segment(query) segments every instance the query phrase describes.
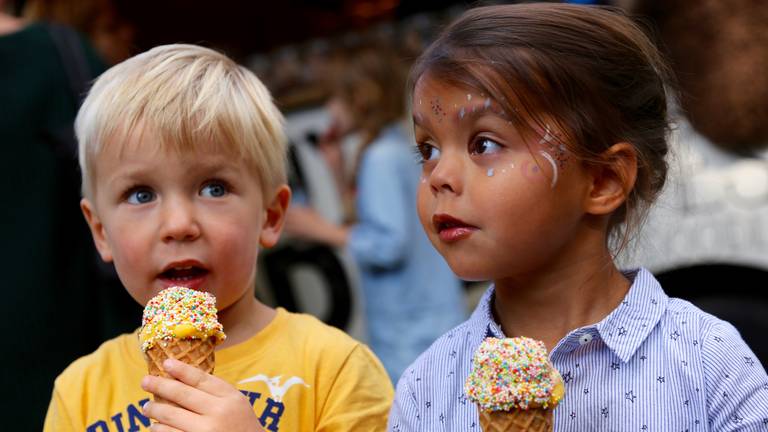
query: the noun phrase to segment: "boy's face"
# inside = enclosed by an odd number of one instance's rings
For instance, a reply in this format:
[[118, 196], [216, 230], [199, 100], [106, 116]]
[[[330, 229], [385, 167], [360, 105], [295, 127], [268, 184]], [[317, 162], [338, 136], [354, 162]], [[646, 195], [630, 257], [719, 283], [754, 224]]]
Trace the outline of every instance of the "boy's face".
[[263, 197], [259, 181], [242, 159], [212, 150], [200, 150], [187, 154], [180, 154], [173, 150], [157, 150], [159, 145], [151, 133], [135, 134], [127, 144], [109, 146], [94, 159], [93, 200], [83, 199], [81, 206], [92, 231], [97, 248], [105, 261], [113, 261], [121, 280], [131, 295], [143, 305], [161, 290], [169, 286], [180, 285], [212, 293], [216, 296], [219, 310], [225, 309], [253, 291], [259, 245], [270, 247], [277, 242], [290, 196], [287, 186], [280, 186], [272, 196]]

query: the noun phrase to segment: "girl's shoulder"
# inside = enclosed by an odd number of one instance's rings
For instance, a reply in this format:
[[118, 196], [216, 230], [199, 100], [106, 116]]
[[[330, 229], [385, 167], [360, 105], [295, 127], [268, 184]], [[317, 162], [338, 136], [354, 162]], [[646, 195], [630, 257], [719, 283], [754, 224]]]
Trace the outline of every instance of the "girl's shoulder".
[[452, 378], [466, 376], [470, 371], [472, 355], [482, 339], [482, 335], [478, 337], [474, 324], [471, 319], [460, 324], [441, 336], [406, 369], [400, 380], [405, 384], [417, 384], [422, 388], [431, 386], [438, 383], [447, 383]]

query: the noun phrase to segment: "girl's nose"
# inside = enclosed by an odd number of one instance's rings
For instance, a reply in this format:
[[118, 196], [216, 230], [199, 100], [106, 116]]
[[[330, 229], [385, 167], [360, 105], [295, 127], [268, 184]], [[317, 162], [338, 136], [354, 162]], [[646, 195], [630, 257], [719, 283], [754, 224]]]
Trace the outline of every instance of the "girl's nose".
[[200, 227], [195, 212], [194, 204], [180, 199], [165, 203], [163, 210], [162, 229], [162, 238], [164, 242], [179, 241], [190, 241], [200, 237]]
[[447, 151], [440, 158], [428, 177], [428, 181], [430, 185], [431, 190], [434, 195], [445, 192], [456, 194], [461, 193], [461, 181], [462, 163], [459, 158], [451, 156]]

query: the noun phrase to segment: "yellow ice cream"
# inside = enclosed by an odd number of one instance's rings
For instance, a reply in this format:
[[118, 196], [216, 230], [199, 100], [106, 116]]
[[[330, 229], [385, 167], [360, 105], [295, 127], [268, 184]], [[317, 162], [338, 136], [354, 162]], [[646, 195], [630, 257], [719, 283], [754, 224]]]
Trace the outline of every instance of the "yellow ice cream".
[[194, 290], [184, 287], [175, 286], [165, 289], [152, 298], [144, 308], [142, 326], [139, 335], [142, 350], [146, 353], [158, 340], [183, 339], [200, 339], [213, 338], [215, 344], [221, 343], [226, 337], [223, 331], [223, 326], [218, 322], [215, 297], [211, 294]]

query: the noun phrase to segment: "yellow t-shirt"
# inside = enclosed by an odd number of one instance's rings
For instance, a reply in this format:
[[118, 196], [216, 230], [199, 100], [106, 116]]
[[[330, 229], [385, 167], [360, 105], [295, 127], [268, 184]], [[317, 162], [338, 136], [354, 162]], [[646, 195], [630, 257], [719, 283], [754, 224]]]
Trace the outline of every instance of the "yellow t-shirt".
[[[393, 398], [392, 385], [381, 364], [368, 348], [339, 330], [324, 324], [312, 316], [292, 313], [279, 308], [273, 321], [259, 333], [243, 343], [216, 351], [215, 375], [234, 385], [249, 398], [256, 414], [267, 431], [372, 431], [385, 430], [388, 411]], [[137, 332], [108, 340], [93, 353], [74, 362], [56, 379], [52, 398], [45, 422], [44, 431], [122, 432], [148, 430], [150, 422], [139, 409], [152, 396], [140, 389], [140, 381], [147, 372], [147, 367], [140, 350]]]

